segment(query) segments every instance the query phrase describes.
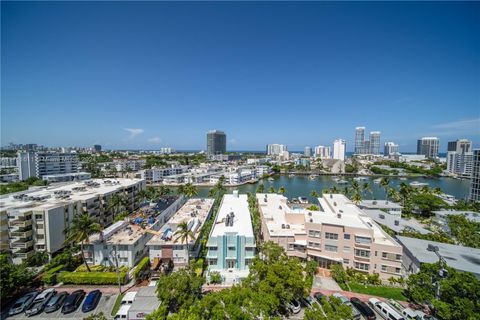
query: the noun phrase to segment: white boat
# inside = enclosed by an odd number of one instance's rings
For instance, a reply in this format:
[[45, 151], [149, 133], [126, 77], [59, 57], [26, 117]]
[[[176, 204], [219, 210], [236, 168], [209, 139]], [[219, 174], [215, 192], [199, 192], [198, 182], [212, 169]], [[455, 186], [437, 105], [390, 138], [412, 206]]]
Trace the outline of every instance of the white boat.
[[418, 187], [429, 186], [429, 184], [427, 183], [415, 181], [414, 181], [409, 184], [409, 185], [413, 187]]
[[319, 176], [315, 175], [310, 175], [309, 178], [310, 180], [314, 180]]
[[377, 178], [379, 179], [375, 179], [373, 182], [376, 184], [380, 184], [381, 180], [381, 178]]
[[400, 180], [405, 181], [408, 179], [404, 177], [403, 177], [401, 178], [400, 179]]
[[335, 182], [338, 184], [346, 184], [350, 183], [346, 180], [341, 179]]
[[289, 174], [288, 177], [292, 178], [292, 177], [296, 176], [293, 174]]
[[369, 179], [365, 177], [356, 177], [353, 179], [359, 182], [360, 181], [365, 181]]
[[268, 181], [274, 181], [274, 178], [270, 177], [269, 176]]

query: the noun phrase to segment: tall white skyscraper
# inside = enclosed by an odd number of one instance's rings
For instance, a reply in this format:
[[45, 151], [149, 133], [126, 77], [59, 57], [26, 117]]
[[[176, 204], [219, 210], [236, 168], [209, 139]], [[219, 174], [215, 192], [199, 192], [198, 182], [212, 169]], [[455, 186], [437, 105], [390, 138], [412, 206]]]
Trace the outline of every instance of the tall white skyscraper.
[[307, 157], [311, 157], [312, 155], [312, 148], [308, 146], [306, 146], [304, 150], [304, 156]]
[[284, 152], [287, 151], [287, 146], [282, 144], [269, 144], [266, 149], [267, 153], [267, 155], [274, 155], [278, 156], [279, 155], [283, 155]]
[[471, 150], [472, 142], [466, 139], [460, 139], [460, 140], [448, 142], [447, 163], [447, 171], [454, 174], [461, 175], [469, 177], [472, 173], [474, 156]]
[[336, 139], [333, 144], [333, 159], [338, 159], [343, 161], [345, 160], [346, 142], [345, 140], [341, 139]]
[[380, 153], [380, 131], [373, 131], [371, 132], [370, 133], [370, 146], [369, 151], [365, 151], [365, 153], [369, 153], [375, 155], [381, 154]]
[[355, 132], [355, 138], [354, 153], [357, 154], [362, 154], [366, 153], [365, 150], [365, 127], [356, 127]]
[[330, 159], [331, 157], [331, 149], [330, 147], [322, 146], [316, 146], [315, 149], [315, 157], [322, 159]]
[[473, 164], [471, 180], [470, 193], [469, 197], [471, 201], [480, 201], [480, 149], [478, 149], [473, 151]]

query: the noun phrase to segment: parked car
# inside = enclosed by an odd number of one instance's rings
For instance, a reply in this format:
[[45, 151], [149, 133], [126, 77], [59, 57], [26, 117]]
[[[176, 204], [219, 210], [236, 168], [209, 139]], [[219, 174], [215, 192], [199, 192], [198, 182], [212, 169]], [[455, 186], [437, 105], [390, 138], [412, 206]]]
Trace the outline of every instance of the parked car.
[[80, 305], [86, 293], [82, 290], [77, 290], [73, 292], [72, 292], [66, 299], [63, 306], [61, 311], [63, 314], [67, 314], [72, 312], [76, 310]]
[[131, 307], [131, 305], [129, 304], [123, 304], [118, 311], [114, 317], [114, 320], [128, 319], [128, 312]]
[[375, 298], [370, 298], [369, 301], [369, 305], [375, 310], [383, 317], [386, 319], [397, 320], [405, 320], [405, 318], [397, 311], [392, 307], [386, 303], [379, 300]]
[[59, 292], [50, 299], [47, 303], [44, 310], [46, 312], [44, 313], [49, 313], [54, 312], [60, 308], [63, 304], [68, 294], [67, 292]]
[[322, 293], [318, 292], [313, 295], [316, 300], [317, 300], [320, 304], [323, 296], [324, 298], [324, 295]]
[[23, 312], [30, 306], [34, 299], [38, 294], [38, 292], [29, 292], [17, 300], [10, 309], [9, 311], [9, 315], [12, 316]]
[[361, 314], [360, 313], [352, 304], [349, 299], [342, 295], [338, 293], [334, 293], [333, 296], [339, 299], [340, 299], [341, 303], [350, 307], [352, 311], [352, 315], [354, 320], [358, 320], [361, 318]]
[[47, 303], [56, 293], [55, 289], [51, 288], [45, 290], [36, 296], [31, 305], [26, 309], [25, 314], [28, 316], [32, 316], [41, 313]]
[[130, 291], [132, 292], [127, 292], [124, 296], [121, 301], [121, 305], [126, 304], [132, 304], [134, 300], [137, 293], [136, 291]]
[[316, 307], [314, 306], [320, 307], [320, 305], [318, 301], [313, 297], [312, 296], [308, 296], [304, 298], [303, 297], [302, 301], [305, 306], [305, 307], [310, 308], [310, 309]]
[[368, 320], [375, 320], [376, 318], [374, 311], [365, 303], [359, 299], [355, 297], [351, 297], [350, 301], [355, 308]]
[[87, 296], [83, 304], [82, 308], [82, 312], [88, 312], [94, 310], [96, 307], [97, 306], [102, 294], [100, 291], [101, 290], [92, 290]]
[[295, 314], [299, 313], [301, 309], [301, 305], [299, 300], [294, 299], [289, 303], [287, 305], [288, 309], [294, 314]]

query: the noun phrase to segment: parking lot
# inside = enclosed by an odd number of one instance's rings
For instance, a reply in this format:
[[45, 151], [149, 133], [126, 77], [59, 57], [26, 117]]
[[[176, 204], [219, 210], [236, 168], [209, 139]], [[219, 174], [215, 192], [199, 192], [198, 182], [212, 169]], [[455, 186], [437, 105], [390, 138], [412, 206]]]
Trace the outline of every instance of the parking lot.
[[93, 311], [85, 313], [81, 310], [83, 304], [83, 300], [82, 302], [76, 311], [65, 315], [61, 313], [61, 308], [55, 312], [51, 313], [45, 313], [43, 312], [37, 315], [31, 317], [27, 317], [24, 313], [19, 314], [14, 316], [8, 317], [2, 313], [2, 319], [33, 319], [38, 320], [61, 319], [82, 319], [89, 316], [95, 314], [99, 314], [101, 311], [107, 318], [111, 318], [110, 315], [116, 300], [118, 294], [109, 294], [104, 293], [99, 301], [98, 305]]

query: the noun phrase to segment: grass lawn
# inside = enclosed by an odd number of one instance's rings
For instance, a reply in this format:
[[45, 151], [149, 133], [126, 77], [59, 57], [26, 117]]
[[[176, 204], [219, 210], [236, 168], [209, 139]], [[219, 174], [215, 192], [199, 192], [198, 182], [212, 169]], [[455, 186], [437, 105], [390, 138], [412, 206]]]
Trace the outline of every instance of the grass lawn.
[[125, 293], [123, 293], [119, 295], [116, 300], [113, 308], [111, 314], [111, 316], [115, 316], [119, 309], [121, 305], [122, 298], [124, 297]]
[[405, 301], [408, 299], [402, 294], [403, 288], [399, 288], [384, 286], [375, 286], [359, 284], [354, 282], [349, 282], [348, 284], [352, 292], [354, 292], [387, 298], [396, 300]]

